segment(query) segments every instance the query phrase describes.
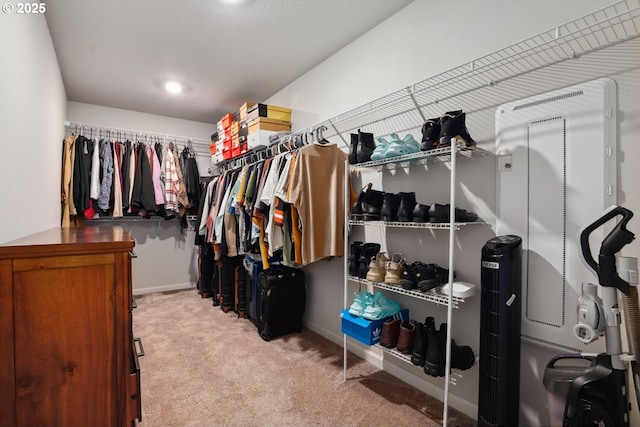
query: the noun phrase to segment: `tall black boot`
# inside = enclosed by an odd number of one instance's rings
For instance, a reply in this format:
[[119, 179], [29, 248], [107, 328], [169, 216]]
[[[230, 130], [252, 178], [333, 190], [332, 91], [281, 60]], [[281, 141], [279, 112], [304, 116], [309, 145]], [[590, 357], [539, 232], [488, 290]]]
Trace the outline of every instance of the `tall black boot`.
[[446, 353], [446, 328], [444, 335], [442, 332], [435, 329], [435, 322], [433, 317], [427, 317], [425, 326], [427, 335], [428, 343], [425, 360], [424, 371], [428, 375], [436, 377], [441, 377], [445, 375]]
[[359, 241], [355, 241], [350, 243], [350, 255], [348, 259], [348, 274], [351, 276], [357, 276], [359, 264], [361, 248], [362, 248], [363, 242]]
[[398, 221], [398, 209], [400, 205], [400, 197], [398, 194], [390, 193], [385, 193], [383, 199], [383, 204], [381, 210], [381, 214], [384, 221]]
[[415, 192], [400, 192], [399, 195], [400, 200], [400, 204], [398, 210], [398, 221], [403, 222], [413, 222], [413, 213], [416, 203], [416, 199]]
[[363, 213], [362, 218], [364, 221], [379, 220], [380, 218], [382, 206], [384, 202], [384, 192], [376, 190], [370, 189], [365, 193], [364, 198], [362, 204], [362, 209]]
[[350, 164], [354, 164], [358, 163], [357, 159], [357, 155], [358, 143], [359, 136], [360, 135], [351, 133], [350, 136], [351, 140], [351, 144], [348, 157], [349, 163]]
[[412, 354], [411, 359], [412, 364], [419, 366], [424, 366], [426, 354], [428, 343], [427, 330], [426, 332], [425, 324], [416, 322], [416, 336], [413, 350]]
[[376, 146], [373, 133], [361, 132], [358, 129], [358, 135], [359, 137], [357, 151], [357, 163], [367, 162], [371, 160], [371, 156]]
[[356, 202], [353, 206], [351, 213], [351, 220], [363, 220], [363, 211], [362, 204], [364, 200], [365, 194], [371, 189], [372, 185], [370, 182], [367, 186], [363, 187], [358, 197]]
[[368, 270], [371, 259], [375, 257], [378, 253], [380, 251], [381, 245], [376, 243], [364, 243], [361, 248], [360, 252], [361, 254], [358, 267], [357, 276], [362, 279], [366, 278], [366, 274]]

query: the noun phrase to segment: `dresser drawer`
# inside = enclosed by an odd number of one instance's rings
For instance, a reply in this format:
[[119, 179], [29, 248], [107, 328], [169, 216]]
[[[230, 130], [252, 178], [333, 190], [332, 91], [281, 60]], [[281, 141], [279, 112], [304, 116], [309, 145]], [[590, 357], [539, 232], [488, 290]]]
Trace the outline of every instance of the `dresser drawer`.
[[[140, 367], [138, 357], [144, 355], [141, 339], [137, 338], [132, 340], [131, 364], [129, 380], [129, 386], [130, 408], [131, 420], [137, 419], [140, 421], [142, 420], [141, 401], [140, 374]], [[137, 350], [138, 345], [140, 349], [140, 352]]]

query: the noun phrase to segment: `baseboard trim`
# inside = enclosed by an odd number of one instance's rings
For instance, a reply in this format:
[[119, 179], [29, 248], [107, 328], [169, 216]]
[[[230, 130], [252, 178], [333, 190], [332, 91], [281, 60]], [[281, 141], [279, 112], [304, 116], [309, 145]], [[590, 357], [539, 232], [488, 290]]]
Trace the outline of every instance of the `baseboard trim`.
[[173, 291], [177, 290], [190, 289], [197, 287], [194, 283], [184, 282], [185, 283], [180, 283], [165, 285], [142, 288], [136, 288], [132, 289], [133, 295], [139, 295], [151, 293]]
[[[444, 400], [444, 378], [438, 380], [441, 384], [436, 384], [431, 382], [426, 379], [421, 367], [410, 366], [404, 362], [399, 360], [393, 362], [390, 357], [385, 360], [383, 356], [383, 352], [378, 348], [361, 344], [347, 337], [347, 349], [354, 354], [371, 364], [389, 373], [404, 382], [416, 388], [421, 391], [442, 401]], [[477, 405], [467, 401], [449, 392], [448, 400], [449, 406], [474, 419], [477, 417]], [[316, 324], [308, 322], [304, 325], [309, 329], [337, 344], [343, 347], [343, 335], [332, 332]]]
[[[381, 369], [382, 369], [382, 353], [379, 349], [359, 343], [350, 338], [347, 338], [347, 349], [354, 354], [371, 364]], [[343, 347], [343, 334], [336, 334], [314, 323], [306, 323], [305, 326], [314, 332], [326, 338], [340, 346]]]

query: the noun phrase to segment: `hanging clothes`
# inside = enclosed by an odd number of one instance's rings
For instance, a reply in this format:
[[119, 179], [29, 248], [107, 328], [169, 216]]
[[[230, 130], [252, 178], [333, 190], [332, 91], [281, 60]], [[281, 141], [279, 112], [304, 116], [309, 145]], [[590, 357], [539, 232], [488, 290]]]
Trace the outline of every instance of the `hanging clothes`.
[[188, 198], [190, 203], [184, 206], [191, 208], [198, 209], [198, 205], [200, 198], [200, 191], [201, 191], [199, 183], [200, 177], [196, 160], [192, 151], [187, 147], [185, 147], [181, 154], [183, 169], [183, 177]]
[[181, 163], [181, 157], [178, 153], [177, 148], [175, 144], [170, 144], [170, 148], [172, 145], [173, 154], [174, 160], [175, 158], [176, 173], [178, 177], [178, 194], [179, 212], [180, 216], [183, 216], [185, 212], [185, 208], [189, 206], [189, 197], [188, 197], [184, 181], [183, 171]]
[[164, 161], [164, 192], [165, 210], [167, 215], [178, 214], [178, 202], [179, 182], [176, 161], [172, 150], [168, 146], [163, 157]]
[[71, 202], [72, 172], [73, 168], [72, 159], [72, 152], [74, 151], [75, 135], [70, 135], [65, 138], [63, 143], [62, 166], [61, 193], [62, 216], [61, 221], [61, 225], [63, 228], [67, 228], [71, 226], [71, 217], [70, 208]]
[[100, 161], [102, 172], [102, 178], [100, 187], [100, 191], [98, 199], [98, 207], [105, 212], [109, 210], [113, 175], [113, 152], [111, 146], [111, 141], [103, 139], [100, 142]]
[[150, 163], [145, 144], [139, 142], [137, 150], [137, 157], [136, 172], [131, 203], [133, 207], [138, 208], [138, 215], [142, 216], [146, 216], [155, 211], [156, 205]]
[[344, 255], [344, 235], [345, 165], [348, 155], [333, 144], [325, 145], [313, 144], [299, 150], [290, 184], [290, 201], [297, 209], [301, 225], [302, 241], [301, 253], [303, 265], [328, 257]]
[[117, 141], [113, 143], [113, 150], [114, 168], [112, 188], [112, 218], [118, 218], [123, 216], [122, 204], [122, 191], [121, 168], [120, 164], [121, 162], [120, 150], [121, 144]]
[[129, 209], [130, 203], [130, 197], [131, 193], [130, 188], [130, 183], [131, 177], [130, 173], [132, 149], [131, 145], [131, 141], [127, 140], [127, 141], [123, 143], [122, 150], [123, 154], [122, 157], [121, 168], [122, 190], [122, 209], [123, 213], [127, 213]]
[[78, 214], [82, 214], [85, 209], [89, 208], [89, 202], [91, 179], [91, 172], [93, 153], [93, 144], [89, 139], [82, 135], [77, 138], [74, 146], [75, 150], [73, 182], [73, 195], [75, 208]]

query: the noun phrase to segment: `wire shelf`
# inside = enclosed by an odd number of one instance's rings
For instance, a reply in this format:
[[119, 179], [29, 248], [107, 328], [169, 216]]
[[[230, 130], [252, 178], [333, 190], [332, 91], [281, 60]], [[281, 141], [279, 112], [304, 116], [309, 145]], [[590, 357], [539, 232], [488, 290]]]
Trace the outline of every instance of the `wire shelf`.
[[[381, 226], [393, 228], [409, 228], [432, 229], [451, 229], [451, 224], [447, 222], [445, 223], [430, 223], [408, 222], [377, 221], [376, 221], [349, 220], [349, 225], [366, 225]], [[477, 221], [473, 222], [461, 222], [453, 223], [455, 229], [457, 230], [464, 226], [473, 225], [487, 225], [487, 222], [481, 221]]]
[[314, 127], [326, 127], [324, 136], [329, 138], [360, 129], [366, 129], [379, 136], [388, 134], [389, 130], [385, 128], [385, 123], [394, 118], [394, 123], [407, 123], [406, 129], [393, 129], [395, 133], [419, 128], [425, 120], [429, 107], [448, 99], [475, 91], [481, 88], [491, 87], [510, 79], [566, 61], [636, 38], [640, 36], [640, 0], [624, 0], [562, 25], [429, 78], [326, 120]]
[[[354, 276], [348, 276], [349, 281], [358, 283], [362, 285], [369, 285], [389, 291], [419, 299], [447, 306], [448, 304], [449, 295], [432, 290], [424, 293], [418, 290], [407, 290], [398, 285], [393, 285], [384, 283], [374, 282]], [[453, 296], [452, 297], [452, 307], [457, 308], [459, 303], [464, 303], [465, 299]]]
[[[406, 167], [412, 164], [426, 164], [429, 162], [449, 162], [451, 159], [451, 147], [445, 147], [398, 156], [387, 159], [377, 160], [350, 165], [349, 166], [350, 171], [361, 169], [367, 169], [372, 168], [393, 170], [397, 167]], [[465, 157], [467, 158], [480, 157], [491, 154], [486, 150], [475, 146], [467, 147], [462, 143], [458, 143], [456, 150], [457, 157]]]
[[[380, 348], [383, 352], [401, 360], [418, 368], [422, 367], [414, 365], [411, 361], [411, 355], [404, 354], [400, 352], [394, 348], [388, 348], [383, 346], [378, 343], [374, 346]], [[455, 374], [452, 372], [449, 378], [449, 383], [455, 386], [457, 382], [456, 379], [457, 377], [462, 378], [461, 374]], [[443, 377], [432, 377], [435, 378], [445, 378]]]

